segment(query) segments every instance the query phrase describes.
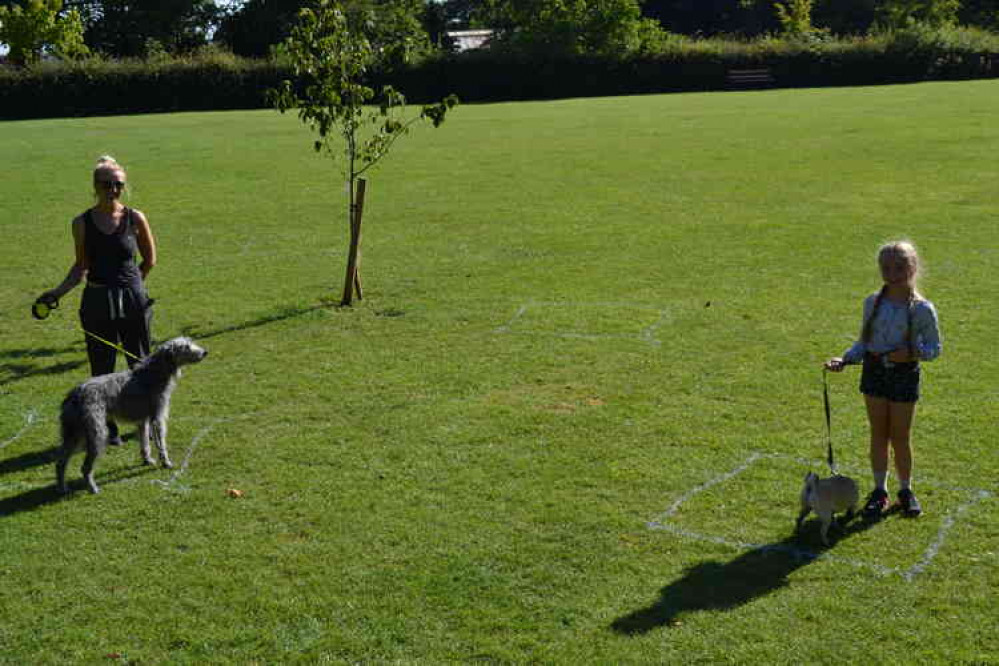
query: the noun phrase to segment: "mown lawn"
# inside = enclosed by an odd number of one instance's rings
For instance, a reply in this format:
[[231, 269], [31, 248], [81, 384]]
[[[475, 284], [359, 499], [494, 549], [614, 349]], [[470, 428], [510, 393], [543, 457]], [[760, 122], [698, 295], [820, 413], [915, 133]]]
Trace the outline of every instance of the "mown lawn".
[[[293, 116], [262, 111], [0, 123], [0, 463], [0, 663], [709, 662], [996, 663], [994, 592], [999, 581], [993, 427], [999, 370], [991, 358], [995, 314], [999, 81], [873, 88], [659, 96], [459, 107], [440, 130], [420, 129], [400, 143], [369, 180], [363, 246], [364, 301], [338, 309], [346, 242], [343, 186], [333, 165], [310, 152], [311, 137]], [[106, 152], [128, 168], [131, 204], [148, 214], [162, 260], [150, 279], [157, 339], [188, 334], [212, 351], [208, 361], [187, 371], [175, 395], [169, 442], [177, 470], [143, 469], [134, 440], [98, 463], [102, 495], [55, 496], [49, 450], [56, 442], [61, 395], [88, 373], [73, 293], [45, 323], [29, 318], [31, 300], [63, 277], [71, 259], [69, 220], [90, 202], [90, 168]], [[928, 513], [915, 522], [892, 517], [868, 529], [858, 525], [824, 552], [813, 521], [797, 539], [792, 532], [800, 480], [809, 468], [822, 471], [825, 442], [820, 363], [845, 349], [859, 328], [861, 299], [879, 285], [873, 256], [880, 241], [905, 236], [917, 242], [927, 267], [921, 288], [940, 310], [944, 357], [928, 366], [915, 434], [918, 491]], [[866, 429], [855, 369], [830, 379], [837, 460], [867, 491]]]

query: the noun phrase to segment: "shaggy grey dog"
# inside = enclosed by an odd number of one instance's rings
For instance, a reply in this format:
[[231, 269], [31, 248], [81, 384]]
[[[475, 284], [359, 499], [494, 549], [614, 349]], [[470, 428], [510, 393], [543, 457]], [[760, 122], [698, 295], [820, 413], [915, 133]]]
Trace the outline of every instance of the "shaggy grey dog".
[[82, 442], [85, 446], [86, 457], [82, 467], [82, 473], [91, 493], [99, 493], [93, 474], [96, 460], [108, 444], [107, 419], [113, 417], [138, 423], [142, 458], [146, 464], [154, 464], [150, 450], [150, 425], [153, 430], [161, 463], [168, 468], [173, 467], [167, 452], [166, 439], [170, 399], [182, 366], [199, 362], [209, 353], [187, 337], [178, 337], [164, 343], [130, 370], [94, 377], [73, 388], [62, 402], [61, 415], [62, 445], [56, 467], [57, 485], [62, 494], [68, 492], [65, 474], [67, 462]]

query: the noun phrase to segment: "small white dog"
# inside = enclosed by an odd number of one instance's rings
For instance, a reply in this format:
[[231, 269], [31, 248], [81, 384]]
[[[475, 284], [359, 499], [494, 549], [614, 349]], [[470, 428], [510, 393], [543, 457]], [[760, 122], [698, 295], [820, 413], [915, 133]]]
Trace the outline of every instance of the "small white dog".
[[850, 478], [838, 474], [821, 480], [815, 473], [809, 472], [805, 478], [800, 497], [801, 509], [796, 522], [796, 530], [800, 529], [805, 518], [813, 509], [822, 522], [821, 535], [823, 544], [828, 545], [828, 530], [834, 519], [834, 514], [845, 511], [845, 521], [849, 522], [853, 517], [859, 500], [859, 490], [856, 482]]

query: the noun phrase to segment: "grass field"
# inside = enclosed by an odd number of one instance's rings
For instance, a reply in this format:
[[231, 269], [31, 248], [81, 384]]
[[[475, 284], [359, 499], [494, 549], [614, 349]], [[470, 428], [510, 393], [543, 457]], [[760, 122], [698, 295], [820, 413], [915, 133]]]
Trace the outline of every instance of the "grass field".
[[[336, 308], [344, 266], [343, 186], [333, 166], [310, 152], [311, 135], [293, 117], [265, 111], [0, 123], [0, 267], [0, 663], [300, 663], [413, 662], [680, 663], [997, 663], [994, 602], [999, 576], [994, 426], [999, 368], [989, 355], [996, 332], [999, 81], [875, 88], [661, 96], [459, 107], [440, 130], [422, 129], [402, 141], [369, 181], [363, 249], [364, 300], [352, 309]], [[55, 496], [49, 451], [57, 440], [56, 412], [63, 393], [88, 374], [73, 293], [45, 323], [27, 316], [34, 296], [59, 282], [71, 262], [70, 219], [89, 204], [91, 164], [109, 152], [129, 168], [130, 204], [147, 212], [162, 258], [148, 285], [157, 302], [155, 337], [190, 334], [211, 351], [208, 361], [187, 371], [174, 397], [170, 440], [176, 470], [143, 469], [134, 441], [99, 462], [100, 495]], [[823, 552], [814, 521], [796, 539], [792, 532], [800, 481], [807, 469], [822, 470], [825, 441], [820, 363], [847, 347], [859, 328], [861, 298], [879, 286], [873, 253], [883, 239], [913, 238], [928, 267], [921, 288], [939, 309], [946, 349], [927, 369], [915, 434], [918, 491], [928, 513], [916, 522], [892, 517], [866, 530], [856, 527]], [[865, 422], [854, 370], [831, 378], [834, 439], [841, 467], [868, 488]]]

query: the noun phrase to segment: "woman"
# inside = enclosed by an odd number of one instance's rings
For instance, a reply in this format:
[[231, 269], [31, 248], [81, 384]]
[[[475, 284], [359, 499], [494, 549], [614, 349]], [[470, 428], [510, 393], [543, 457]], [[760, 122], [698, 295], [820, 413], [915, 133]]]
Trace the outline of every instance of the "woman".
[[[43, 294], [39, 300], [50, 302], [58, 300], [84, 280], [86, 284], [81, 301], [80, 318], [84, 330], [91, 373], [95, 376], [114, 372], [117, 352], [113, 345], [121, 345], [130, 355], [126, 359], [129, 366], [150, 352], [151, 303], [143, 283], [156, 263], [156, 245], [148, 221], [142, 212], [125, 206], [120, 200], [127, 184], [125, 169], [109, 156], [102, 156], [98, 161], [93, 173], [93, 184], [97, 203], [72, 221], [72, 230], [75, 246], [75, 261], [61, 284]], [[108, 424], [112, 443], [120, 443], [114, 424]], [[136, 264], [136, 252], [141, 256], [141, 263]]]

